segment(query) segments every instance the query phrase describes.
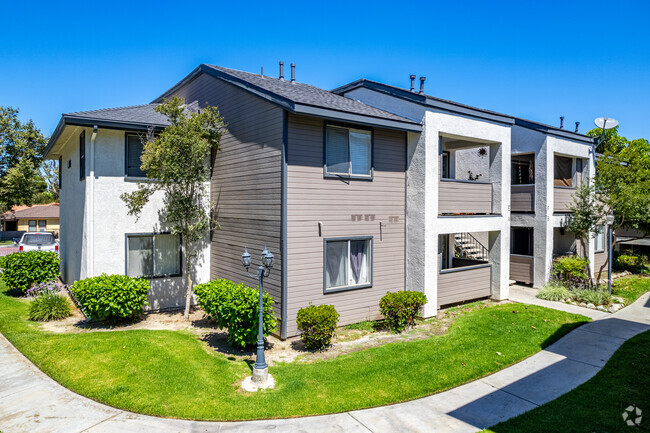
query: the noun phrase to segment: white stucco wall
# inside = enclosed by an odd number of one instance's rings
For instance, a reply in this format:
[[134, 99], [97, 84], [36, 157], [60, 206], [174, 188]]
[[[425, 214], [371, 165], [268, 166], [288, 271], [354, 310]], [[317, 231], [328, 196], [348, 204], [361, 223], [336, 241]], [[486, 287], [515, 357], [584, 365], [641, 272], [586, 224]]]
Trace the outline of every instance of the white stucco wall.
[[[72, 168], [67, 171], [65, 163], [63, 173], [64, 182], [61, 198], [61, 217], [62, 257], [68, 284], [77, 279], [103, 274], [126, 274], [126, 233], [149, 233], [167, 231], [159, 213], [163, 192], [156, 193], [145, 207], [139, 219], [128, 215], [125, 205], [119, 196], [125, 192], [131, 192], [137, 189], [137, 180], [125, 178], [125, 131], [100, 128], [96, 137], [94, 160], [95, 164], [94, 193], [88, 181], [79, 181], [78, 162], [78, 134], [74, 135], [64, 157], [72, 160]], [[153, 310], [175, 308], [185, 304], [185, 277], [152, 278], [148, 308]], [[210, 277], [210, 250], [209, 239], [207, 234], [191, 278], [195, 284], [208, 281]], [[90, 139], [93, 129], [87, 128], [86, 133], [86, 152], [87, 164], [86, 173], [90, 174]], [[87, 226], [90, 217], [93, 221], [94, 229], [91, 233]], [[94, 196], [94, 210], [90, 210], [90, 193]], [[87, 261], [92, 257], [92, 276]]]

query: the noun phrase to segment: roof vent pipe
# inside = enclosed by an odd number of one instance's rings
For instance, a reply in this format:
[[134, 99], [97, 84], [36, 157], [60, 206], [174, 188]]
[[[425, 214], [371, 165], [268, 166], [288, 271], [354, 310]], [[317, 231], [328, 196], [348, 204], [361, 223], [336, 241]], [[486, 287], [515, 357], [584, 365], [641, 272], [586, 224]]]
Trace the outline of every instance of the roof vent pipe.
[[264, 77], [264, 73], [263, 66], [261, 68], [261, 75], [260, 73], [261, 77]]
[[576, 123], [575, 121], [575, 132], [578, 133], [578, 131], [580, 123], [578, 120]]
[[295, 83], [295, 63], [291, 63], [291, 83]]
[[410, 89], [411, 92], [414, 92], [414, 85], [416, 76], [414, 75], [410, 75], [411, 84]]
[[284, 62], [282, 61], [280, 61], [279, 64], [279, 71], [280, 69], [279, 78], [280, 80], [284, 80], [284, 76], [283, 71]]
[[565, 116], [560, 116], [560, 129], [563, 129], [564, 117]]
[[424, 85], [426, 78], [427, 77], [420, 77], [420, 88], [419, 93], [422, 94], [424, 93]]

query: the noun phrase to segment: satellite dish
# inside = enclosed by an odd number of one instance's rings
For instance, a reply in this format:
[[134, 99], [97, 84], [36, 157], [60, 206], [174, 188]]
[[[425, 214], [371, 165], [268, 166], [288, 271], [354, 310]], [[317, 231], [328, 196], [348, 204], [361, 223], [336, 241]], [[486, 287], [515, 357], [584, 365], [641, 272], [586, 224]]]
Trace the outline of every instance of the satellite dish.
[[596, 118], [594, 122], [596, 126], [602, 129], [606, 130], [611, 129], [616, 127], [620, 124], [619, 123], [616, 119], [604, 117], [598, 117], [600, 118]]

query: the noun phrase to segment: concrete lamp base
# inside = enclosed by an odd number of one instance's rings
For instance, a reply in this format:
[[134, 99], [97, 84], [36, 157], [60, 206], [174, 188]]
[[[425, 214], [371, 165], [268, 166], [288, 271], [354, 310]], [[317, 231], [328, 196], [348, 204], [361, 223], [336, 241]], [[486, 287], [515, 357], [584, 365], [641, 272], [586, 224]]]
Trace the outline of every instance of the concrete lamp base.
[[249, 376], [245, 378], [241, 385], [243, 390], [249, 392], [256, 392], [263, 389], [273, 389], [275, 384], [274, 378], [269, 374], [267, 369], [265, 369], [267, 373], [266, 374], [266, 382], [255, 382], [255, 371], [253, 376]]

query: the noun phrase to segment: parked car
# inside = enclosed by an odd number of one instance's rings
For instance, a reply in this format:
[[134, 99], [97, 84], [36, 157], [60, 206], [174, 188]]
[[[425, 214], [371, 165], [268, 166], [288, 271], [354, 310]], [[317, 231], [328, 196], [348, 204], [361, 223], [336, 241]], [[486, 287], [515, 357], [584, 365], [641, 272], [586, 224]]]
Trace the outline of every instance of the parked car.
[[48, 232], [33, 232], [31, 233], [24, 233], [18, 244], [20, 252], [29, 251], [50, 251], [59, 252], [59, 245], [53, 234]]

